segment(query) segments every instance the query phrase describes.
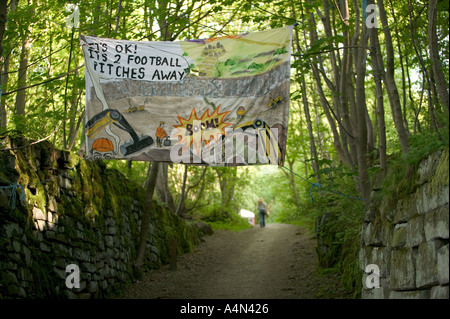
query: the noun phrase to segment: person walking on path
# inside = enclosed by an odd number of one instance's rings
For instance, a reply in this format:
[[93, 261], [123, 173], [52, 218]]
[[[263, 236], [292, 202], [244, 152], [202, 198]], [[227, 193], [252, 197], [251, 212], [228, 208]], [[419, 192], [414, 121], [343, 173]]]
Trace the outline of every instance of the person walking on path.
[[266, 204], [263, 199], [264, 198], [259, 198], [257, 202], [258, 206], [259, 213], [260, 217], [260, 226], [261, 228], [265, 227], [265, 217], [267, 212], [266, 208]]

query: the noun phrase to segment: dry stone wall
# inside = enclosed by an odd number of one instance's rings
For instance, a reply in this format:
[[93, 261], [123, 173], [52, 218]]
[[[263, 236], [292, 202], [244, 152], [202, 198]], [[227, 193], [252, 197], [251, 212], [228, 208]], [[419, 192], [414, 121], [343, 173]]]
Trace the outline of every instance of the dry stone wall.
[[[416, 174], [412, 174], [412, 192], [399, 196], [393, 196], [390, 202], [381, 195], [381, 191], [373, 191], [371, 198], [370, 208], [365, 214], [365, 219], [362, 228], [360, 258], [360, 266], [363, 273], [363, 283], [362, 298], [377, 298], [404, 299], [408, 298], [433, 299], [449, 298], [449, 153], [448, 149], [435, 152], [420, 164]], [[401, 189], [397, 189], [397, 193], [402, 194]]]
[[[102, 162], [82, 161], [75, 155], [53, 149], [49, 143], [42, 143], [12, 152], [0, 151], [0, 298], [103, 298], [113, 295], [133, 280], [133, 264], [136, 254], [141, 215], [145, 196], [142, 187], [130, 182], [119, 172], [105, 167]], [[149, 228], [145, 261], [145, 268], [158, 268], [169, 261], [168, 241], [173, 238], [177, 240], [179, 253], [191, 250], [200, 239], [201, 234], [197, 225], [188, 223], [155, 204]], [[77, 265], [80, 276], [80, 287], [67, 288], [66, 280], [72, 272], [66, 271], [68, 265]], [[21, 138], [11, 139], [1, 141], [11, 147], [23, 146], [29, 143]], [[22, 187], [26, 197], [22, 198]]]

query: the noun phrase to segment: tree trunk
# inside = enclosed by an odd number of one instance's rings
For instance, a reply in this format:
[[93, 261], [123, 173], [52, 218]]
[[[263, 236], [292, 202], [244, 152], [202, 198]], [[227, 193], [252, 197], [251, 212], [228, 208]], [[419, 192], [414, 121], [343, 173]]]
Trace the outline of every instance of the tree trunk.
[[148, 231], [151, 215], [153, 208], [153, 196], [156, 183], [156, 178], [158, 174], [158, 162], [153, 162], [150, 173], [146, 188], [146, 200], [144, 209], [141, 220], [139, 240], [137, 253], [136, 258], [134, 265], [134, 273], [137, 278], [140, 278], [142, 275], [142, 268], [146, 247], [147, 237]]
[[336, 126], [335, 122], [332, 116], [328, 107], [328, 102], [324, 93], [320, 80], [320, 75], [316, 67], [317, 66], [312, 65], [313, 72], [316, 83], [316, 88], [320, 98], [320, 103], [323, 109], [328, 121], [329, 122], [333, 137], [333, 143], [336, 151], [341, 162], [348, 166], [352, 166], [351, 162], [344, 151], [339, 137], [339, 133]]
[[[75, 143], [78, 134], [79, 128], [79, 124], [84, 116], [80, 119], [80, 116], [76, 116], [79, 110], [80, 101], [82, 93], [74, 84], [72, 95], [70, 102], [71, 106], [69, 110], [69, 115], [70, 115], [69, 119], [70, 121], [68, 139], [68, 145], [67, 149], [70, 151]], [[79, 73], [77, 69], [78, 63], [76, 53], [73, 56], [75, 71], [75, 75], [74, 73], [75, 78], [79, 76]]]
[[356, 84], [356, 104], [358, 108], [357, 117], [357, 126], [358, 132], [357, 137], [358, 155], [357, 153], [358, 164], [359, 180], [361, 195], [364, 200], [366, 200], [366, 205], [368, 204], [371, 190], [370, 183], [370, 179], [368, 174], [367, 151], [367, 133], [366, 113], [367, 111], [365, 97], [365, 85], [366, 63], [366, 47], [368, 42], [367, 30], [364, 25], [361, 33], [360, 46], [358, 50], [356, 70], [357, 71]]
[[382, 82], [382, 72], [380, 69], [379, 62], [381, 58], [381, 54], [378, 41], [378, 35], [377, 28], [372, 28], [369, 30], [370, 36], [370, 42], [371, 60], [373, 71], [373, 75], [375, 80], [376, 90], [377, 120], [378, 124], [379, 144], [379, 153], [380, 165], [381, 169], [386, 169], [386, 132], [385, 127], [384, 108], [384, 104]]
[[126, 170], [127, 174], [127, 178], [130, 179], [131, 179], [132, 173], [132, 165], [133, 161], [131, 160], [127, 160]]
[[233, 197], [237, 178], [237, 172], [236, 168], [218, 168], [214, 170], [216, 170], [219, 181], [220, 188], [221, 192], [221, 200], [220, 217], [225, 220], [230, 218], [230, 205], [232, 202]]
[[[28, 32], [24, 36], [22, 40], [22, 46], [20, 58], [18, 77], [18, 88], [25, 87], [26, 85], [27, 73], [27, 69], [29, 57], [29, 51], [31, 44]], [[18, 90], [16, 97], [15, 105], [16, 109], [16, 115], [25, 115], [26, 94], [26, 90]]]
[[[0, 43], [1, 41], [0, 50], [0, 72], [4, 72], [0, 77], [0, 90], [6, 91], [9, 77], [9, 71], [10, 53], [7, 54], [5, 60], [2, 60], [4, 55], [3, 49], [3, 45], [4, 31], [6, 30], [7, 8], [7, 1], [1, 1], [0, 12]], [[6, 101], [0, 93], [0, 128], [7, 128], [7, 123]], [[10, 11], [15, 13], [17, 4], [17, 0], [12, 0], [10, 4]]]
[[[1, 69], [0, 67], [0, 72], [2, 72], [2, 75], [0, 75], [0, 90], [5, 91], [6, 92], [9, 75], [9, 55], [8, 55], [5, 60]], [[6, 100], [0, 94], [0, 129], [5, 128], [6, 130], [7, 124]]]
[[[346, 93], [340, 90], [343, 89], [346, 87], [341, 85], [341, 81], [345, 81], [345, 77], [341, 76], [347, 71], [344, 67], [338, 65], [338, 60], [339, 54], [333, 51], [329, 53], [330, 55], [330, 60], [333, 72], [333, 84], [330, 80], [326, 79], [325, 72], [323, 68], [323, 64], [321, 64], [321, 72], [328, 86], [332, 93], [332, 98], [334, 110], [334, 114], [330, 106], [329, 107], [336, 119], [339, 129], [339, 135], [341, 147], [344, 154], [349, 163], [349, 166], [353, 166], [352, 159], [349, 149], [355, 151], [354, 145], [353, 136], [350, 132], [351, 130], [351, 126], [348, 120], [348, 114], [347, 101], [344, 97]], [[332, 38], [336, 32], [333, 33], [330, 16], [330, 5], [328, 0], [323, 1], [324, 14], [322, 15], [317, 7], [316, 10], [323, 23], [326, 37]], [[349, 13], [347, 1], [344, 1], [341, 12], [344, 24], [348, 25]], [[348, 123], [344, 123], [342, 119], [346, 119]], [[316, 35], [314, 39], [318, 39]]]
[[183, 178], [182, 187], [179, 200], [175, 213], [177, 215], [179, 215], [182, 210], [182, 207], [184, 207], [185, 194], [186, 190], [187, 174], [188, 170], [188, 166], [186, 165], [184, 165], [184, 173]]
[[169, 29], [170, 22], [169, 24], [167, 20], [168, 15], [168, 11], [167, 8], [170, 2], [166, 1], [158, 0], [158, 16], [159, 14], [158, 21], [160, 27], [161, 37], [162, 41], [172, 41], [172, 33]]
[[[356, 141], [354, 137], [355, 130], [354, 129], [349, 112], [349, 104], [350, 106], [348, 87], [349, 76], [351, 73], [351, 53], [349, 47], [351, 46], [350, 33], [348, 28], [349, 24], [349, 9], [347, 0], [343, 0], [343, 7], [342, 11], [344, 23], [346, 27], [343, 32], [344, 41], [344, 45], [342, 63], [340, 76], [339, 89], [340, 100], [342, 110], [343, 122], [347, 129], [351, 131], [353, 136], [347, 135], [350, 152], [349, 159], [352, 167], [356, 165], [357, 160], [355, 156], [357, 153], [357, 148]], [[351, 76], [350, 79], [351, 82]]]
[[[412, 5], [410, 0], [407, 1], [408, 6], [409, 26], [411, 41], [413, 45], [416, 56], [420, 64], [423, 75], [423, 79], [422, 89], [425, 90], [425, 83], [428, 97], [428, 107], [430, 114], [431, 120], [436, 131], [437, 129], [436, 121], [434, 117], [433, 106], [433, 97], [431, 87], [431, 82], [430, 78], [429, 73], [426, 67], [420, 51], [415, 39], [415, 35], [416, 31], [414, 25], [414, 21], [416, 20], [413, 16], [413, 10]], [[423, 92], [421, 94], [420, 103], [416, 114], [415, 115], [415, 124], [418, 120], [419, 115], [421, 108], [422, 102]]]
[[156, 188], [159, 198], [165, 205], [167, 207], [171, 210], [171, 212], [175, 213], [176, 209], [173, 198], [168, 186], [168, 163], [160, 163], [159, 165], [160, 167], [157, 179]]
[[[3, 55], [3, 43], [4, 33], [6, 28], [7, 10], [7, 1], [3, 0], [1, 0], [0, 3], [0, 59], [2, 59]], [[4, 62], [0, 60], [0, 71], [2, 68], [2, 62]]]
[[292, 160], [290, 161], [288, 161], [289, 168], [289, 172], [288, 173], [284, 172], [287, 174], [289, 181], [290, 187], [292, 191], [293, 196], [296, 206], [299, 207], [301, 206], [301, 200], [298, 193], [298, 188], [296, 185], [295, 178], [296, 178], [293, 172], [294, 172], [294, 161]]
[[386, 64], [385, 81], [393, 117], [398, 136], [403, 154], [406, 154], [409, 148], [408, 133], [404, 125], [400, 100], [397, 87], [395, 82], [394, 67], [394, 53], [391, 35], [384, 6], [383, 0], [379, 0], [378, 5], [380, 18], [383, 28], [385, 38], [386, 56]]
[[[323, 109], [331, 128], [333, 136], [333, 141], [335, 149], [339, 157], [339, 160], [348, 166], [351, 166], [351, 162], [349, 159], [349, 155], [343, 147], [341, 143], [340, 136], [334, 119], [330, 112], [330, 108], [328, 106], [328, 101], [323, 90], [319, 69], [318, 64], [315, 60], [315, 62], [311, 62], [311, 65], [316, 84], [316, 88], [320, 98], [320, 103]], [[316, 25], [314, 16], [312, 11], [309, 15], [309, 23], [310, 25], [309, 30], [310, 40], [312, 44], [317, 40], [317, 36], [315, 27]]]
[[313, 129], [312, 126], [312, 122], [310, 116], [308, 100], [306, 94], [306, 86], [304, 77], [302, 77], [302, 81], [301, 85], [302, 89], [302, 98], [307, 125], [310, 144], [310, 154], [312, 158], [312, 167], [315, 175], [316, 181], [317, 183], [321, 183], [321, 180], [319, 172], [318, 157], [314, 139]]
[[[310, 144], [310, 155], [312, 159], [312, 165], [313, 171], [315, 175], [316, 181], [317, 183], [321, 183], [321, 178], [320, 178], [318, 162], [317, 163], [318, 157], [314, 137], [311, 118], [310, 119], [310, 114], [308, 100], [306, 95], [307, 93], [305, 79], [303, 75], [301, 75], [301, 81], [300, 85], [302, 94], [302, 99], [305, 116], [307, 125]], [[296, 41], [297, 51], [301, 52], [300, 51], [300, 47], [298, 30], [299, 29], [295, 28], [296, 37]], [[293, 16], [296, 17], [295, 8], [296, 7], [292, 6]], [[307, 166], [305, 163], [305, 170]]]
[[435, 23], [437, 16], [437, 0], [429, 0], [428, 10], [429, 8], [428, 17], [428, 38], [429, 50], [435, 82], [436, 82], [438, 94], [441, 103], [448, 116], [449, 112], [449, 101], [448, 84], [446, 81], [444, 74], [442, 70], [442, 64], [439, 56], [438, 39], [436, 31], [436, 27]]
[[401, 70], [402, 86], [402, 96], [403, 116], [404, 124], [407, 131], [409, 126], [407, 118], [407, 102], [406, 104], [407, 98], [406, 81], [406, 77], [405, 66], [407, 69], [407, 64], [403, 60], [406, 55], [402, 52], [401, 43], [398, 27], [397, 28], [398, 24], [395, 11], [393, 5], [392, 0], [389, 0], [390, 4], [391, 12], [393, 19], [394, 23], [395, 35], [397, 44], [397, 48], [399, 59], [400, 66]]

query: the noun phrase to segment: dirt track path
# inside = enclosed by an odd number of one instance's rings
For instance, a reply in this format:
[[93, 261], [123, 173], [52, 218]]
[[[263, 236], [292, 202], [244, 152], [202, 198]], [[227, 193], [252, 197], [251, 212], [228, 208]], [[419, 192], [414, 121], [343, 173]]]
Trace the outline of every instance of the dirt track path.
[[264, 228], [257, 227], [237, 233], [226, 231], [217, 231], [211, 236], [205, 238], [205, 242], [196, 247], [194, 251], [178, 257], [178, 267], [176, 271], [171, 271], [168, 265], [145, 274], [142, 280], [130, 286], [125, 292], [123, 298], [150, 299], [168, 298], [175, 299], [238, 299], [245, 298], [252, 299], [261, 298], [274, 299], [347, 298], [337, 287], [338, 278], [327, 276], [319, 276], [315, 273], [317, 262], [315, 251], [315, 240], [300, 227], [286, 224], [269, 224]]

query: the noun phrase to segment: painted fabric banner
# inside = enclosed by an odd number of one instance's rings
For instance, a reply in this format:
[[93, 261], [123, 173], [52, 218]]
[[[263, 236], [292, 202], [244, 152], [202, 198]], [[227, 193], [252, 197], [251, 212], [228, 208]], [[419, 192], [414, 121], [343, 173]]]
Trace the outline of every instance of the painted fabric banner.
[[86, 158], [127, 159], [138, 161], [155, 161], [217, 166], [267, 164], [282, 165], [284, 161], [288, 120], [290, 84], [290, 67], [292, 26], [281, 28], [232, 36], [176, 42], [152, 42], [116, 40], [84, 36], [80, 36], [85, 61], [86, 95], [86, 138], [85, 142]]

